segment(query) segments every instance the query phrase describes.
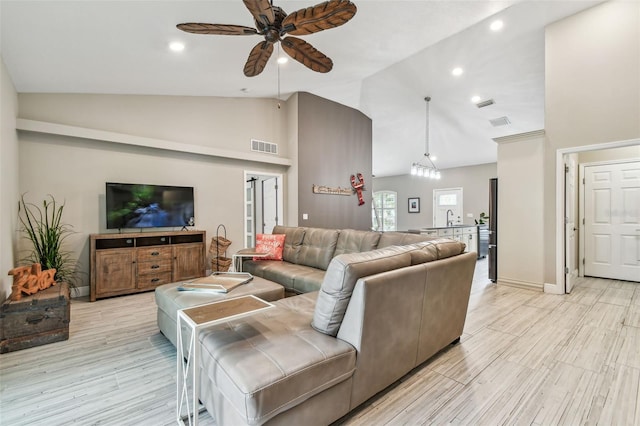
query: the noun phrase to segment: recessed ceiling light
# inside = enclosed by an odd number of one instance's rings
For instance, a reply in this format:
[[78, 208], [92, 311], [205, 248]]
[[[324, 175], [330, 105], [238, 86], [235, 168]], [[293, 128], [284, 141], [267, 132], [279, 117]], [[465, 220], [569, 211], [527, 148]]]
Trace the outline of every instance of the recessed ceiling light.
[[480, 102], [481, 98], [481, 97], [476, 95], [471, 98], [471, 102], [475, 104], [476, 103]]
[[504, 24], [503, 21], [499, 20], [494, 20], [490, 25], [490, 29], [493, 31], [499, 31], [503, 28]]
[[185, 49], [185, 45], [183, 43], [179, 42], [171, 42], [169, 45], [170, 50], [174, 51], [175, 52], [180, 52], [184, 50]]
[[464, 71], [463, 70], [461, 67], [457, 67], [452, 70], [452, 74], [455, 76], [459, 76], [463, 74]]
[[280, 64], [284, 64], [288, 62], [288, 58], [284, 56], [280, 56], [279, 58], [278, 56], [277, 63]]

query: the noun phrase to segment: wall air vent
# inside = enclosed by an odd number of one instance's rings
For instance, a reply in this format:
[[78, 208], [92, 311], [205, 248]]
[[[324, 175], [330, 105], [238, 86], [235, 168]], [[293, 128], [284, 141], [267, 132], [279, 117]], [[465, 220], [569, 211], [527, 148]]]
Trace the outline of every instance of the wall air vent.
[[278, 145], [274, 143], [268, 142], [252, 139], [251, 142], [251, 151], [261, 152], [265, 153], [274, 154], [278, 154]]
[[490, 100], [483, 101], [476, 103], [476, 106], [479, 108], [483, 108], [494, 104], [495, 103], [493, 99], [488, 99]]
[[511, 123], [507, 116], [502, 116], [504, 117], [501, 117], [489, 120], [492, 126], [496, 127], [501, 126], [512, 124]]

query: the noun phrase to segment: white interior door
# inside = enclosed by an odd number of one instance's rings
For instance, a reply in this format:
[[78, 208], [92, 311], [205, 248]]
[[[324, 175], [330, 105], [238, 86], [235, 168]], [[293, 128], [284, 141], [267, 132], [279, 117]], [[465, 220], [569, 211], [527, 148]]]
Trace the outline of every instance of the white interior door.
[[245, 248], [254, 247], [257, 233], [271, 233], [275, 225], [283, 225], [285, 208], [284, 205], [283, 175], [266, 172], [252, 171], [245, 171], [244, 174], [245, 181], [244, 185], [245, 213], [244, 217], [245, 223], [244, 227], [245, 243]]
[[571, 154], [567, 156], [565, 164], [565, 289], [566, 293], [570, 293], [578, 276], [578, 256], [576, 232], [577, 230], [577, 205], [578, 201], [577, 194], [577, 154]]
[[254, 187], [255, 179], [247, 180], [245, 180], [245, 247], [255, 247], [255, 205], [254, 201], [255, 197], [255, 192]]
[[621, 163], [589, 166], [584, 167], [585, 187], [585, 210], [584, 214], [585, 240], [585, 275], [606, 278], [635, 281], [640, 281], [640, 162]]
[[433, 189], [433, 221], [434, 227], [444, 227], [463, 223], [463, 192], [462, 188], [451, 188], [447, 189]]
[[262, 181], [262, 209], [263, 213], [262, 215], [263, 221], [262, 232], [268, 234], [272, 233], [273, 228], [278, 224], [278, 178], [276, 177], [272, 177]]

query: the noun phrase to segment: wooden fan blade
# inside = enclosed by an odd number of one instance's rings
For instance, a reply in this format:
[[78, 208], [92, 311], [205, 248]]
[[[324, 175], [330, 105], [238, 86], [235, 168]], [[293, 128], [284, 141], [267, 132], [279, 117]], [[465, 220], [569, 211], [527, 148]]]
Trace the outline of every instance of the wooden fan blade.
[[299, 10], [288, 15], [284, 20], [282, 24], [282, 34], [301, 35], [309, 34], [340, 26], [349, 21], [356, 13], [357, 9], [354, 3], [348, 0], [331, 0], [312, 7]]
[[331, 71], [333, 64], [332, 60], [316, 49], [310, 44], [301, 39], [294, 37], [287, 37], [281, 41], [282, 46], [286, 53], [296, 60], [312, 70], [317, 72], [324, 73]]
[[275, 14], [271, 4], [269, 0], [243, 0], [244, 4], [253, 16], [260, 31], [268, 26], [272, 25], [275, 20]]
[[183, 23], [177, 25], [177, 28], [188, 33], [201, 34], [230, 35], [252, 35], [259, 34], [255, 28], [237, 25], [214, 24], [202, 23]]
[[273, 44], [267, 41], [262, 41], [253, 48], [244, 67], [244, 74], [248, 77], [252, 77], [261, 73], [265, 67], [273, 51]]

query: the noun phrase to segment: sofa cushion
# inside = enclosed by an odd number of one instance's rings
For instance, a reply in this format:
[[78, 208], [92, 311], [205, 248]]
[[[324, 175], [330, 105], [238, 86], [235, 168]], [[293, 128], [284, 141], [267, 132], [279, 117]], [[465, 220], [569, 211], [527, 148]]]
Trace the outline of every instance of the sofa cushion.
[[339, 231], [334, 229], [310, 228], [305, 228], [305, 233], [303, 241], [299, 251], [298, 259], [295, 263], [321, 269], [326, 270], [334, 254], [338, 238]]
[[287, 227], [278, 225], [273, 228], [272, 234], [284, 234], [285, 238], [283, 252], [283, 260], [293, 263], [299, 263], [297, 261], [300, 248], [305, 235], [305, 228], [299, 227]]
[[355, 349], [346, 342], [317, 332], [309, 326], [317, 292], [284, 299], [275, 303], [276, 308], [239, 320], [231, 321], [211, 327], [201, 333], [202, 355], [203, 392], [207, 391], [207, 386], [215, 386], [248, 425], [262, 424], [278, 414], [295, 406], [328, 388], [348, 379], [354, 374], [356, 356]]
[[432, 241], [436, 247], [438, 254], [438, 259], [443, 259], [454, 256], [464, 253], [466, 246], [466, 244], [459, 241], [448, 239], [440, 239]]
[[334, 257], [341, 254], [350, 253], [369, 251], [376, 249], [380, 238], [380, 234], [379, 232], [345, 229], [340, 231], [334, 255]]
[[411, 256], [411, 261], [412, 265], [424, 263], [446, 258], [458, 255], [464, 252], [466, 245], [460, 241], [444, 238], [421, 242], [403, 246]]
[[282, 261], [264, 260], [243, 260], [243, 271], [259, 277], [265, 277], [266, 270], [283, 263]]
[[[291, 291], [295, 291], [295, 283], [298, 278], [312, 274], [316, 272], [323, 276], [325, 271], [303, 265], [292, 264], [287, 262], [282, 262], [278, 265], [273, 265], [265, 271], [263, 277], [269, 280], [277, 282], [283, 285], [287, 289]], [[315, 289], [309, 289], [309, 291], [318, 291], [323, 280], [321, 278], [320, 281]]]
[[436, 245], [429, 241], [424, 242], [416, 243], [405, 246], [409, 253], [411, 257], [411, 264], [414, 265], [434, 261], [438, 259], [438, 251]]
[[383, 249], [360, 253], [343, 254], [336, 257], [332, 260], [326, 273], [319, 293], [311, 325], [314, 329], [332, 336], [336, 336], [342, 321], [354, 287], [359, 278], [411, 265], [411, 255], [405, 248], [393, 246]]
[[418, 234], [414, 234], [399, 232], [383, 232], [380, 237], [378, 244], [378, 248], [382, 248], [396, 245], [398, 246], [411, 244], [420, 242], [427, 241], [434, 239], [434, 237], [426, 235]]
[[299, 293], [303, 293], [314, 292], [318, 291], [321, 287], [326, 271], [315, 268], [307, 268], [309, 269], [299, 272], [294, 278], [294, 283], [293, 288], [294, 292]]

